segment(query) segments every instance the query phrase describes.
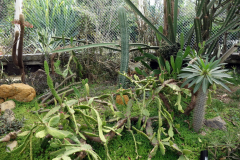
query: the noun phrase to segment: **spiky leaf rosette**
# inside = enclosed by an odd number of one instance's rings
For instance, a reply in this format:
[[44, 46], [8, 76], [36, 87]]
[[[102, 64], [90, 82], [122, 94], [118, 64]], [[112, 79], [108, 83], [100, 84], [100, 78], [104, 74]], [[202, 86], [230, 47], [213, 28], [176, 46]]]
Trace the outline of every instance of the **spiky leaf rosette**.
[[186, 80], [182, 85], [182, 87], [186, 85], [186, 84], [190, 84], [188, 86], [189, 88], [195, 85], [194, 88], [194, 93], [198, 91], [201, 86], [205, 94], [209, 86], [215, 83], [216, 84], [220, 85], [226, 89], [227, 90], [231, 92], [229, 88], [224, 84], [225, 82], [230, 83], [224, 78], [233, 78], [228, 74], [226, 73], [227, 69], [221, 69], [221, 66], [226, 64], [224, 63], [222, 63], [220, 64], [221, 59], [217, 60], [214, 61], [215, 57], [213, 57], [209, 62], [207, 57], [205, 61], [204, 60], [198, 57], [197, 56], [197, 60], [192, 64], [189, 64], [188, 67], [183, 68], [181, 71], [182, 73], [177, 76], [180, 78], [186, 78]]
[[231, 90], [223, 83], [225, 82], [229, 82], [224, 79], [225, 78], [231, 78], [229, 74], [223, 73], [227, 71], [226, 69], [221, 69], [221, 65], [225, 65], [223, 64], [224, 63], [220, 64], [219, 63], [221, 59], [214, 61], [214, 57], [209, 61], [208, 62], [208, 57], [204, 62], [204, 60], [198, 57], [197, 57], [195, 62], [193, 63], [195, 64], [189, 64], [189, 66], [181, 70], [183, 73], [179, 74], [178, 77], [182, 78], [186, 78], [185, 82], [181, 85], [184, 86], [189, 83], [188, 87], [195, 85], [194, 88], [194, 93], [197, 92], [196, 97], [196, 101], [193, 114], [193, 128], [195, 132], [199, 132], [202, 126], [205, 114], [205, 107], [207, 92], [208, 87], [214, 83], [218, 84], [222, 86], [229, 91]]

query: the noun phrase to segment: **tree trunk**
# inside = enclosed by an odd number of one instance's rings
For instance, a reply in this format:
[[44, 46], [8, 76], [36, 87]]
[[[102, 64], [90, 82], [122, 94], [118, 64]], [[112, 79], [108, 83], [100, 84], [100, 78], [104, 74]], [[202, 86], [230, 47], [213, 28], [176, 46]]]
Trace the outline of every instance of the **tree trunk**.
[[201, 86], [198, 91], [197, 95], [196, 96], [196, 102], [193, 113], [193, 128], [195, 132], [199, 132], [199, 131], [201, 128], [202, 127], [205, 114], [205, 108], [206, 98], [208, 93], [208, 89], [205, 94], [203, 91], [202, 86]]
[[[22, 14], [22, 6], [23, 0], [15, 0], [15, 11], [14, 20], [19, 20], [19, 15]], [[19, 24], [15, 24], [14, 33], [14, 34], [18, 31], [20, 34], [20, 25]], [[19, 41], [18, 39], [16, 42], [17, 43], [16, 46], [16, 55], [18, 53], [18, 49]]]

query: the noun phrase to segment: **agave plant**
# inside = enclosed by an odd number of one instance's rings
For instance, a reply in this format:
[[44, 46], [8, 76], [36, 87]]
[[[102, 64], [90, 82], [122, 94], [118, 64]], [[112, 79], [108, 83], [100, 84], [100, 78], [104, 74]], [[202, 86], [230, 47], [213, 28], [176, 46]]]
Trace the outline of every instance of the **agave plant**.
[[180, 78], [186, 78], [185, 82], [182, 85], [182, 87], [186, 85], [187, 83], [189, 88], [193, 86], [194, 86], [193, 91], [195, 94], [197, 91], [196, 98], [196, 103], [194, 108], [193, 119], [193, 128], [195, 132], [198, 132], [202, 125], [204, 119], [206, 98], [208, 93], [208, 88], [212, 85], [220, 85], [226, 89], [227, 90], [231, 92], [229, 88], [223, 83], [226, 82], [230, 83], [224, 78], [232, 78], [230, 75], [225, 73], [228, 69], [221, 69], [221, 66], [225, 64], [226, 63], [220, 63], [221, 59], [214, 61], [214, 56], [209, 62], [207, 57], [206, 60], [200, 59], [202, 58], [197, 57], [195, 62], [182, 69], [182, 73], [177, 76]]

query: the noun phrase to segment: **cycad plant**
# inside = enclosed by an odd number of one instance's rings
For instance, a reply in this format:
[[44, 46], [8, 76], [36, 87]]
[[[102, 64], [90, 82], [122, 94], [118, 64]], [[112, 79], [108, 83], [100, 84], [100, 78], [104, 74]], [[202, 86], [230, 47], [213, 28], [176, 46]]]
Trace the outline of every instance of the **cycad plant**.
[[205, 107], [206, 99], [208, 92], [208, 88], [212, 85], [220, 85], [226, 89], [231, 92], [229, 88], [223, 83], [226, 82], [230, 83], [224, 78], [231, 78], [231, 75], [224, 73], [228, 70], [226, 69], [221, 69], [221, 66], [225, 64], [223, 63], [220, 64], [221, 59], [214, 61], [214, 56], [209, 62], [207, 57], [206, 60], [200, 59], [202, 58], [197, 57], [195, 62], [182, 69], [182, 73], [177, 76], [180, 78], [186, 78], [185, 82], [182, 85], [182, 87], [186, 85], [187, 83], [189, 88], [193, 86], [194, 86], [193, 91], [196, 95], [196, 101], [193, 114], [193, 128], [195, 132], [198, 132], [202, 126], [204, 118], [205, 112]]

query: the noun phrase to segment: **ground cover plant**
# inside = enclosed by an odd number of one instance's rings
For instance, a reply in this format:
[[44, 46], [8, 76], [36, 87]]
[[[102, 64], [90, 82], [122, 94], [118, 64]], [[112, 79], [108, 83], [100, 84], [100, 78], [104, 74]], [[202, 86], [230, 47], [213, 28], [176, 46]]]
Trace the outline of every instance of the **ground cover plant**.
[[[211, 129], [204, 126], [200, 135], [192, 131], [191, 122], [191, 117], [187, 116], [178, 111], [178, 106], [173, 107], [176, 101], [178, 96], [170, 96], [172, 109], [176, 111], [174, 115], [172, 113], [173, 123], [174, 142], [181, 150], [185, 149], [193, 152], [187, 156], [190, 159], [199, 159], [200, 150], [208, 149], [209, 153], [209, 159], [217, 159], [226, 157], [228, 159], [239, 158], [239, 129], [237, 129], [240, 124], [239, 116], [239, 111], [240, 109], [235, 98], [230, 99], [231, 95], [239, 94], [237, 88], [227, 97], [221, 96], [225, 93], [224, 88], [218, 87], [217, 94], [213, 94], [213, 102], [206, 107], [206, 118], [212, 118], [219, 115], [227, 122], [227, 130], [224, 131]], [[25, 118], [24, 128], [22, 129], [23, 133], [29, 133], [28, 131], [35, 125], [39, 126], [38, 130], [32, 133], [32, 139], [26, 146], [25, 150], [21, 154], [12, 152], [8, 155], [5, 151], [7, 142], [1, 142], [1, 154], [4, 159], [30, 159], [31, 155], [35, 159], [54, 159], [56, 156], [49, 154], [63, 147], [62, 142], [54, 138], [52, 141], [49, 137], [50, 147], [44, 138], [35, 137], [35, 135], [40, 135], [44, 129], [41, 122], [39, 122], [38, 117], [42, 119], [47, 118], [46, 114], [42, 113], [39, 115], [31, 113], [40, 109], [38, 103], [30, 102], [32, 103], [17, 103], [17, 107], [13, 110], [16, 114], [16, 118]], [[107, 157], [111, 157], [111, 159], [134, 159], [138, 156], [139, 159], [147, 159], [150, 152], [153, 148], [148, 137], [141, 132], [141, 128], [138, 130], [129, 130], [126, 123], [122, 131], [117, 132], [122, 136], [117, 135], [110, 141], [107, 144], [108, 153], [106, 153], [106, 146], [90, 139], [87, 139], [85, 147], [90, 144], [95, 153], [99, 155], [102, 159], [107, 159]], [[113, 117], [114, 113], [110, 107], [102, 105], [98, 106], [98, 99], [94, 98], [92, 103], [94, 107], [99, 114], [103, 121], [102, 122], [108, 124], [107, 127], [113, 127], [114, 125], [113, 121], [118, 121], [114, 118], [122, 119], [120, 117], [127, 113], [128, 106], [115, 104], [119, 111], [115, 111], [119, 117]], [[152, 159], [179, 159], [179, 153], [172, 147], [165, 146], [166, 151], [164, 156], [159, 149]], [[68, 116], [69, 112], [65, 110], [65, 114], [59, 113], [60, 106], [55, 107], [50, 105], [43, 109], [48, 109], [55, 110], [57, 114], [50, 114], [51, 110], [49, 113], [51, 121], [49, 125], [53, 128], [55, 120], [60, 118], [61, 124], [67, 123], [61, 115]], [[143, 112], [149, 112], [149, 117], [158, 117], [158, 111], [157, 102], [151, 102]], [[71, 104], [76, 103], [76, 107], [73, 107], [75, 111], [84, 110], [79, 108], [87, 107], [88, 102], [80, 106], [77, 110], [79, 101], [71, 101], [72, 97], [77, 97], [78, 92], [67, 97], [66, 103], [71, 106]], [[131, 117], [135, 117], [141, 113], [138, 105], [133, 104], [131, 111]], [[117, 86], [112, 86], [112, 89], [103, 90], [102, 94], [106, 97], [107, 95], [116, 94]], [[86, 94], [87, 94], [83, 84], [80, 90], [80, 103], [84, 103]], [[157, 118], [152, 123], [153, 132], [157, 135], [159, 124]], [[162, 127], [168, 129], [164, 131], [168, 136], [169, 130], [166, 118], [163, 122]], [[75, 113], [76, 122], [80, 124], [85, 122], [79, 115]], [[19, 145], [24, 144], [26, 137], [18, 136], [17, 138]], [[132, 128], [137, 128], [137, 120], [130, 122]], [[90, 122], [95, 121], [85, 114], [86, 117], [91, 119], [85, 119]], [[169, 87], [165, 87], [164, 91], [170, 90], [170, 94], [172, 89]], [[90, 115], [97, 119], [97, 115], [91, 112]], [[96, 123], [90, 123], [91, 127], [96, 127]], [[95, 136], [98, 136], [98, 129], [95, 129]], [[90, 89], [89, 93], [91, 93], [93, 97], [94, 90]], [[62, 130], [56, 127], [60, 131], [65, 131], [65, 129], [63, 124]], [[240, 87], [236, 86], [229, 86], [231, 89]], [[75, 134], [75, 131], [66, 129], [66, 130]], [[146, 97], [150, 97], [151, 94], [147, 92]], [[77, 145], [73, 143], [72, 148], [77, 147]], [[77, 156], [75, 155], [70, 155], [71, 159]], [[90, 129], [85, 133], [90, 134], [91, 129]], [[58, 148], [52, 148], [57, 143]], [[187, 107], [182, 103], [183, 108]], [[68, 122], [65, 126], [68, 129]], [[168, 138], [163, 134], [162, 137]], [[139, 102], [142, 102], [140, 96]], [[89, 88], [93, 88], [91, 84]], [[115, 89], [115, 93], [111, 91]], [[32, 149], [30, 144], [33, 144]], [[206, 135], [203, 134], [205, 131]], [[229, 105], [232, 107], [227, 107]]]

